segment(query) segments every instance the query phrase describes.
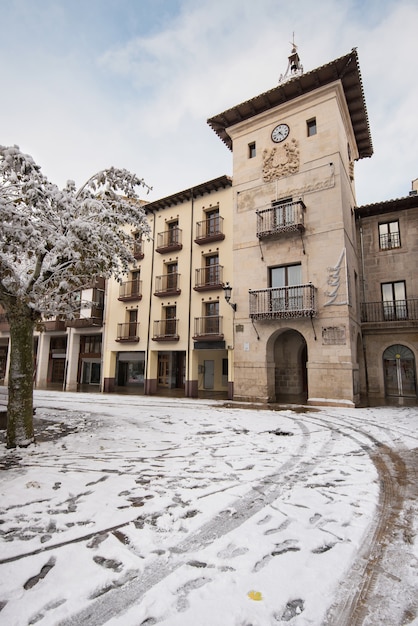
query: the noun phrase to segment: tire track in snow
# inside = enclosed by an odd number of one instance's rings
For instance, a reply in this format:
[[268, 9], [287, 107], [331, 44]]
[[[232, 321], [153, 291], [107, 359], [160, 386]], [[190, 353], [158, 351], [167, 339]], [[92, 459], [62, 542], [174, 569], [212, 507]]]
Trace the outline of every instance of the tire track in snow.
[[302, 440], [295, 453], [272, 474], [264, 478], [246, 494], [231, 504], [226, 511], [221, 512], [174, 548], [170, 562], [161, 563], [157, 560], [145, 568], [139, 577], [118, 588], [114, 589], [92, 601], [90, 605], [78, 613], [59, 622], [57, 626], [101, 626], [112, 617], [122, 614], [133, 605], [139, 603], [143, 595], [154, 586], [187, 562], [187, 554], [204, 548], [241, 525], [265, 507], [273, 502], [286, 490], [290, 489], [300, 476], [297, 468], [302, 468], [304, 472], [312, 470], [334, 447], [336, 438], [340, 436], [338, 432], [330, 430], [330, 435], [317, 451], [309, 458], [309, 444], [312, 444], [311, 437], [312, 433], [302, 420], [292, 419], [292, 423], [298, 426], [302, 435]]
[[[415, 618], [418, 612], [417, 589], [408, 589], [411, 600], [410, 607], [402, 607], [389, 600], [395, 597], [408, 598], [405, 580], [405, 574], [411, 555], [407, 548], [400, 557], [397, 550], [391, 546], [395, 534], [405, 533], [407, 520], [401, 520], [407, 498], [416, 500], [418, 495], [416, 478], [417, 470], [416, 455], [394, 451], [389, 445], [383, 443], [364, 429], [352, 425], [343, 418], [333, 416], [333, 425], [339, 424], [338, 430], [361, 445], [368, 454], [376, 468], [380, 481], [380, 491], [378, 513], [363, 541], [357, 557], [345, 579], [341, 582], [337, 600], [329, 609], [323, 626], [352, 626], [411, 623], [403, 620], [402, 612], [407, 612]], [[322, 424], [334, 430], [338, 429], [323, 418], [308, 416], [306, 421]], [[382, 430], [393, 437], [398, 435], [389, 428], [383, 425]], [[373, 427], [378, 429], [378, 423], [372, 422]], [[396, 542], [397, 547], [403, 543]]]

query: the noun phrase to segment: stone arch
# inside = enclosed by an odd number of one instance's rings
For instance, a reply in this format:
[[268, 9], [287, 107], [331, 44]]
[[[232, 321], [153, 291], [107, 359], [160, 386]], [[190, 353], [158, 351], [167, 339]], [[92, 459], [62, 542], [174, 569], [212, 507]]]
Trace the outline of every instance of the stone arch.
[[268, 395], [271, 400], [276, 402], [297, 403], [306, 403], [308, 395], [307, 362], [308, 358], [306, 341], [303, 335], [294, 329], [284, 329], [272, 334], [267, 343], [267, 360], [270, 365], [268, 383]]
[[385, 396], [390, 397], [417, 397], [416, 374], [416, 365], [414, 353], [409, 347], [401, 344], [395, 344], [386, 348], [383, 354], [383, 365], [385, 392]]

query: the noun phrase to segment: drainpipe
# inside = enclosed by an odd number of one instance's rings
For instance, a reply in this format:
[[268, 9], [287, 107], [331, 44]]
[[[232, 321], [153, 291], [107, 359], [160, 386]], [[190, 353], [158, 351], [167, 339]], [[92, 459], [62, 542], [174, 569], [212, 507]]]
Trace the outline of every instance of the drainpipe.
[[147, 340], [145, 354], [144, 372], [145, 376], [144, 385], [144, 394], [149, 395], [149, 387], [148, 368], [150, 345], [151, 314], [152, 294], [153, 290], [154, 272], [155, 239], [156, 233], [156, 213], [152, 208], [151, 210], [153, 217], [152, 249], [151, 268], [151, 276], [149, 297], [148, 312], [148, 319]]
[[[364, 252], [364, 248], [363, 231], [361, 223], [361, 218], [359, 218], [360, 244], [361, 261], [362, 273], [362, 294], [363, 304], [365, 304], [365, 275]], [[367, 398], [369, 398], [369, 384], [367, 362], [367, 355], [365, 343], [365, 338], [362, 332], [362, 343], [363, 355], [365, 371], [365, 378]]]
[[191, 315], [192, 288], [193, 272], [192, 264], [193, 248], [194, 211], [194, 188], [190, 188], [191, 212], [190, 237], [189, 271], [189, 290], [188, 313], [187, 351], [187, 370], [186, 374], [187, 382], [186, 394], [188, 397], [192, 397], [191, 380], [191, 362], [192, 358], [191, 341], [191, 326], [192, 322]]

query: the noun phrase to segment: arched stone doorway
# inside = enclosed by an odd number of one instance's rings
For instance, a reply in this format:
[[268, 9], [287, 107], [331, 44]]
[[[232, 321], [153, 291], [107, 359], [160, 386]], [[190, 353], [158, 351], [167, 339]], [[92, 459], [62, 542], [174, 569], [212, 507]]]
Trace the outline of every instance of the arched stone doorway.
[[405, 397], [417, 397], [415, 358], [413, 352], [407, 347], [403, 345], [397, 344], [391, 346], [386, 349], [383, 355], [383, 364], [385, 384], [385, 392], [386, 396]]
[[274, 369], [274, 393], [276, 402], [306, 403], [308, 395], [307, 374], [307, 345], [303, 336], [298, 332], [294, 330], [286, 330], [276, 337], [273, 347]]

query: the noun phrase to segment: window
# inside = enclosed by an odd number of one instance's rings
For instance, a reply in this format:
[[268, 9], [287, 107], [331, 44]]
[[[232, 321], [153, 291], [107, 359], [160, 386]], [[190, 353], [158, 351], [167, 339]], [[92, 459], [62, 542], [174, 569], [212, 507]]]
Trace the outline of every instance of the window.
[[401, 246], [400, 241], [399, 220], [390, 222], [384, 223], [379, 224], [379, 246], [381, 250], [385, 250], [389, 249], [398, 248]]
[[179, 239], [178, 220], [177, 220], [167, 223], [168, 237], [167, 239], [168, 245], [175, 244], [177, 244], [179, 241]]
[[273, 228], [279, 228], [284, 227], [294, 223], [293, 206], [291, 197], [283, 199], [272, 201], [272, 207], [274, 210], [274, 215]]
[[404, 281], [397, 281], [399, 282], [382, 283], [381, 288], [382, 292], [383, 312], [383, 316], [386, 321], [407, 319], [407, 311], [406, 290]]
[[219, 208], [215, 208], [209, 210], [205, 212], [206, 221], [205, 223], [206, 227], [206, 231], [205, 235], [208, 236], [218, 233], [220, 229], [219, 222], [220, 222], [219, 217]]
[[178, 287], [177, 282], [178, 262], [171, 262], [166, 264], [166, 288], [168, 291], [172, 290], [176, 290]]
[[136, 270], [131, 272], [131, 294], [132, 296], [141, 294], [140, 293], [140, 270]]
[[310, 137], [317, 134], [317, 127], [316, 118], [311, 118], [313, 119], [307, 120], [307, 136]]
[[130, 310], [128, 313], [128, 320], [129, 318], [128, 327], [128, 333], [129, 337], [136, 337], [137, 335], [138, 310], [134, 309], [135, 310]]
[[250, 159], [255, 157], [256, 155], [256, 144], [257, 143], [253, 142], [249, 144], [248, 145], [248, 155]]
[[207, 334], [219, 334], [219, 301], [212, 301], [204, 303], [205, 317], [205, 330]]
[[165, 319], [165, 335], [170, 336], [176, 334], [176, 306], [174, 305], [164, 307]]
[[101, 353], [102, 338], [101, 335], [92, 335], [90, 336], [81, 336], [80, 341], [80, 353]]
[[205, 259], [205, 267], [206, 277], [205, 284], [219, 284], [219, 258], [217, 254], [216, 255], [206, 256]]
[[301, 287], [302, 279], [301, 264], [296, 264], [270, 268], [270, 284], [272, 289], [271, 294], [271, 310], [276, 311], [299, 310], [303, 308], [303, 288]]
[[138, 259], [143, 257], [143, 245], [142, 234], [138, 232], [133, 233], [134, 240], [133, 253], [134, 257]]

